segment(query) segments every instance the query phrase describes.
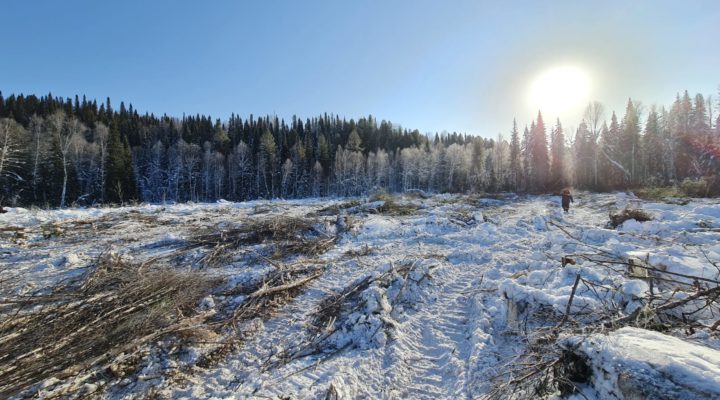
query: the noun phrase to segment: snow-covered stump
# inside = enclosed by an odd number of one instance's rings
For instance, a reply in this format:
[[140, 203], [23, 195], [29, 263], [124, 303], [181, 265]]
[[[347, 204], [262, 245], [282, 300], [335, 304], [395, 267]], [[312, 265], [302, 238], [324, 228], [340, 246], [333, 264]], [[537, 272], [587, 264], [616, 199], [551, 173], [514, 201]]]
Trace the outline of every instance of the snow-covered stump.
[[564, 339], [561, 344], [566, 349], [555, 370], [555, 381], [562, 394], [567, 395], [576, 389], [588, 396], [606, 399], [684, 399], [720, 399], [720, 351], [657, 332], [636, 328], [626, 327], [608, 334], [595, 334], [589, 337], [575, 336]]

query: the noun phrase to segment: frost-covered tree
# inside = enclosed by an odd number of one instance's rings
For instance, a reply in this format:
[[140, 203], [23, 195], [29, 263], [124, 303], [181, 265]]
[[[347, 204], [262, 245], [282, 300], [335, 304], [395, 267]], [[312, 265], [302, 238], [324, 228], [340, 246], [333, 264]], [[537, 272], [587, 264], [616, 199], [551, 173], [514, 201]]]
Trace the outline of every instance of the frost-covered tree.
[[2, 205], [3, 200], [12, 195], [11, 190], [14, 183], [23, 179], [20, 173], [24, 163], [24, 158], [22, 142], [25, 131], [21, 125], [11, 119], [4, 118], [0, 120], [0, 184], [2, 188], [2, 192], [0, 192], [0, 205]]
[[522, 171], [521, 148], [520, 140], [516, 120], [513, 118], [513, 127], [511, 132], [510, 149], [510, 162], [509, 166], [510, 172], [510, 186], [511, 190], [518, 190], [520, 182], [522, 178]]
[[269, 130], [266, 130], [261, 137], [258, 156], [258, 162], [257, 166], [260, 186], [262, 189], [263, 197], [269, 197], [271, 198], [275, 196], [275, 168], [277, 156], [276, 152], [277, 149], [274, 137]]
[[284, 161], [282, 168], [281, 189], [281, 197], [286, 198], [290, 195], [291, 191], [291, 181], [293, 177], [294, 165], [292, 161], [289, 158]]
[[229, 157], [228, 165], [229, 171], [229, 179], [230, 197], [233, 199], [245, 199], [249, 198], [250, 182], [252, 175], [252, 157], [249, 146], [241, 140], [235, 147]]

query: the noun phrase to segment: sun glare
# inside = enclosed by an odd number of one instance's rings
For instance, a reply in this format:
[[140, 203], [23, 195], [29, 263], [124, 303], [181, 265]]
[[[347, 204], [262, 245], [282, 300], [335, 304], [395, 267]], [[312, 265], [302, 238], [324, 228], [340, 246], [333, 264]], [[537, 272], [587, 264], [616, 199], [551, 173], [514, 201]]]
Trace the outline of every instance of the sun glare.
[[550, 69], [545, 71], [535, 78], [531, 85], [529, 95], [529, 101], [532, 108], [538, 109], [548, 114], [562, 114], [584, 106], [588, 103], [591, 86], [591, 82], [588, 74], [581, 68], [570, 66], [563, 66]]

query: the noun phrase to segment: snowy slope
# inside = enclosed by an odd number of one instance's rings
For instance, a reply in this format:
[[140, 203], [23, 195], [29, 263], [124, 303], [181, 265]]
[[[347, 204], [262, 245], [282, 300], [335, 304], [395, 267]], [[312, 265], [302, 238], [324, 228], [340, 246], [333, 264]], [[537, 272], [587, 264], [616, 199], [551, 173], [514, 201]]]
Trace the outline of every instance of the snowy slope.
[[[409, 198], [402, 200], [420, 207], [414, 214], [397, 216], [367, 213], [354, 214], [356, 230], [344, 234], [330, 251], [314, 259], [298, 258], [286, 262], [312, 262], [323, 266], [324, 272], [291, 301], [269, 317], [245, 322], [238, 330], [244, 332], [241, 346], [218, 363], [207, 367], [193, 366], [192, 349], [183, 360], [148, 359], [142, 379], [105, 382], [107, 398], [135, 398], [150, 390], [164, 398], [326, 398], [397, 398], [440, 399], [476, 398], [490, 392], [495, 378], [507, 370], [507, 363], [524, 350], [523, 334], [543, 322], [526, 320], [538, 310], [559, 318], [573, 295], [571, 312], [586, 316], [614, 305], [626, 316], [645, 304], [650, 288], [645, 280], [628, 277], [626, 268], [598, 263], [596, 258], [625, 260], [632, 256], [673, 273], [719, 281], [720, 244], [720, 205], [717, 200], [697, 200], [684, 205], [642, 202], [628, 194], [580, 194], [568, 215], [561, 212], [558, 197], [545, 196], [492, 199], [445, 195], [424, 199]], [[3, 295], [29, 295], [85, 270], [101, 252], [112, 251], [140, 261], [173, 253], [179, 244], [201, 229], [241, 223], [252, 215], [306, 216], [328, 205], [327, 201], [307, 200], [137, 207], [59, 211], [33, 211], [14, 209], [0, 216], [0, 226], [21, 226], [28, 232], [19, 238], [6, 233], [0, 242], [0, 266], [4, 278]], [[332, 333], [325, 336], [309, 328], [323, 299], [365, 280], [373, 282], [353, 297], [358, 305], [332, 324]], [[236, 281], [252, 278], [268, 268], [239, 257], [223, 267], [207, 271]], [[656, 218], [644, 224], [629, 220], [617, 229], [607, 229], [608, 209], [639, 205]], [[94, 229], [45, 239], [42, 226], [67, 220], [95, 220]], [[619, 348], [622, 355], [642, 350], [633, 338], [650, 343], [657, 339], [644, 331], [622, 330], [617, 333], [629, 345]], [[666, 299], [683, 298], [692, 287], [674, 293], [678, 283], [664, 282], [653, 286], [653, 295]], [[711, 383], [720, 378], [720, 366], [708, 361], [698, 373]], [[717, 334], [700, 329], [696, 346], [718, 347]], [[243, 299], [214, 296], [203, 307], [223, 307]], [[582, 285], [571, 293], [577, 275], [606, 289]], [[698, 314], [706, 326], [713, 325], [712, 315]], [[562, 256], [571, 256], [576, 265], [561, 265]], [[672, 275], [679, 282], [693, 282], [690, 278]], [[177, 373], [178, 363], [192, 366]], [[327, 217], [325, 223], [334, 224], [334, 217]], [[670, 353], [669, 359], [682, 356]]]

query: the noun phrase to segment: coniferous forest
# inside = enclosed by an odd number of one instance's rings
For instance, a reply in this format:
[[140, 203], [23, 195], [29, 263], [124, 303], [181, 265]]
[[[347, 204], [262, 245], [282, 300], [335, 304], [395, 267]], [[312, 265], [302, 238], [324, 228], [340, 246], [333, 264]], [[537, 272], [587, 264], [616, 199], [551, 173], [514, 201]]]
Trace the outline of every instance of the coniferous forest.
[[176, 117], [141, 114], [130, 105], [114, 106], [108, 98], [104, 103], [86, 99], [28, 95], [0, 95], [0, 204], [53, 207], [80, 206], [133, 201], [154, 202], [175, 202], [362, 195], [377, 191], [400, 192], [411, 190], [460, 193], [505, 191], [550, 192], [567, 186], [600, 191], [642, 187], [679, 186], [694, 190], [693, 195], [720, 195], [720, 108], [711, 97], [691, 96], [685, 91], [668, 106], [644, 106], [631, 98], [622, 112], [607, 110], [598, 102], [588, 105], [582, 122], [572, 132], [564, 130], [561, 121], [545, 121], [540, 111], [530, 125], [522, 127], [514, 120], [508, 133], [491, 139], [455, 133], [422, 134], [369, 116], [355, 120], [327, 114], [305, 119], [294, 117], [289, 122], [274, 116], [244, 118], [233, 114], [225, 121], [202, 115]]

